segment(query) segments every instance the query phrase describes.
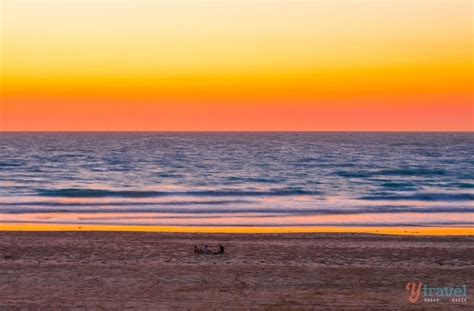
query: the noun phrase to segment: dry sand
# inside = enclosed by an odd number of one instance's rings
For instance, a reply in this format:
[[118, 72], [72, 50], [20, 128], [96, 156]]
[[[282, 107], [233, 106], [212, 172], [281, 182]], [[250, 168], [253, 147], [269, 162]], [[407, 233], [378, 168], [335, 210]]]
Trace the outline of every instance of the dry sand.
[[[65, 232], [0, 232], [0, 310], [110, 310], [225, 309], [312, 310], [316, 309], [335, 310], [346, 309], [365, 310], [369, 309], [474, 310], [474, 296], [469, 292], [468, 302], [456, 304], [448, 301], [410, 305], [405, 287], [408, 281], [422, 281], [432, 286], [451, 286], [467, 284], [472, 292], [474, 272], [474, 237], [440, 237], [384, 236], [361, 234], [220, 234]], [[193, 256], [193, 246], [208, 244], [216, 249], [218, 242], [226, 247], [226, 255]]]

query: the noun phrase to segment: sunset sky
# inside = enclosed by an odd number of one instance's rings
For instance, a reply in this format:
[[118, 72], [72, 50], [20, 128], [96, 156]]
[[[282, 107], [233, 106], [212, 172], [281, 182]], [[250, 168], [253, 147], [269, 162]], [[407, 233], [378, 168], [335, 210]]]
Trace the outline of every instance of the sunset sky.
[[469, 0], [170, 0], [1, 0], [0, 111], [0, 131], [25, 130], [312, 130], [421, 130], [473, 131], [473, 2]]

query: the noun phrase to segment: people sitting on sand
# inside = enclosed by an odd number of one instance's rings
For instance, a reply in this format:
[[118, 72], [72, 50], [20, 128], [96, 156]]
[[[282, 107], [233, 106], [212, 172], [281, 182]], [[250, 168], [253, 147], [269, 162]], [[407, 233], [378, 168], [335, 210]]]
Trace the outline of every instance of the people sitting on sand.
[[221, 244], [220, 243], [219, 248], [218, 254], [224, 254], [224, 250], [225, 252], [223, 245]]
[[224, 254], [224, 248], [222, 244], [219, 244], [219, 248], [218, 250], [213, 252], [213, 254], [217, 254], [220, 255]]
[[204, 251], [200, 248], [198, 248], [195, 244], [194, 249], [194, 254], [196, 255], [204, 253], [202, 252]]
[[213, 252], [209, 249], [208, 245], [205, 245], [204, 249], [198, 248], [195, 244], [194, 249], [194, 254], [196, 255], [203, 254], [207, 255], [212, 254], [224, 254], [224, 246], [221, 244], [219, 244], [219, 248], [218, 250]]

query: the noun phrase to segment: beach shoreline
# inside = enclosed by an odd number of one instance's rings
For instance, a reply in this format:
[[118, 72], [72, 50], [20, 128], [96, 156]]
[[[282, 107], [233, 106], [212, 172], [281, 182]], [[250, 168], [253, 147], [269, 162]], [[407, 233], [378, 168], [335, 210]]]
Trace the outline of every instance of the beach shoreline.
[[[407, 236], [342, 233], [242, 234], [200, 233], [114, 232], [2, 232], [0, 234], [0, 271], [3, 281], [0, 285], [0, 309], [32, 309], [40, 307], [51, 309], [129, 309], [133, 310], [180, 309], [292, 309], [302, 310], [325, 309], [414, 309], [472, 310], [473, 300], [471, 293], [474, 263], [474, 236]], [[436, 303], [423, 302], [422, 298], [414, 305], [408, 301], [409, 294], [404, 287], [410, 282], [422, 282], [431, 286], [452, 287], [466, 285], [469, 291], [467, 302], [455, 303], [446, 298]], [[193, 255], [193, 246], [216, 248], [220, 244], [225, 246], [225, 255]]]

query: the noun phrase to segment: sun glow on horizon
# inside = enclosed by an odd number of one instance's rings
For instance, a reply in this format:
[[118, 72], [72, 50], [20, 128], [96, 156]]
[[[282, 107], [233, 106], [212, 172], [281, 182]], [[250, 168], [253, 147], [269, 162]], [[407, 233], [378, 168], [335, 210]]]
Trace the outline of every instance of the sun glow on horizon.
[[160, 131], [255, 130], [312, 131], [317, 130], [474, 131], [473, 76], [473, 31], [472, 2], [468, 0], [415, 0], [411, 1], [337, 0], [303, 1], [275, 0], [246, 0], [212, 1], [189, 0], [167, 1], [132, 0], [113, 1], [61, 0], [3, 0], [1, 6], [0, 131]]

